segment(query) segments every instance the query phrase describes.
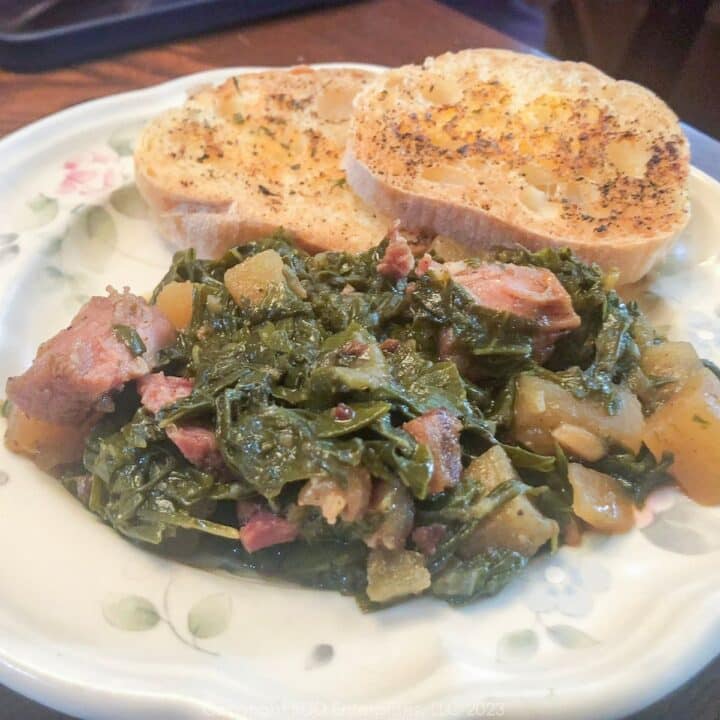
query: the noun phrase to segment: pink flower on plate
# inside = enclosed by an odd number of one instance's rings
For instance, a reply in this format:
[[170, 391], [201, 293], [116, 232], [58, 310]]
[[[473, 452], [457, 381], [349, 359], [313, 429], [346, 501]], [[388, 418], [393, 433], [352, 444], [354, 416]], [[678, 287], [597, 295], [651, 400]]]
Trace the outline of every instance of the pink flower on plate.
[[66, 195], [72, 194], [86, 196], [92, 196], [101, 195], [119, 185], [122, 179], [121, 169], [118, 155], [111, 150], [104, 149], [83, 152], [66, 161], [63, 165], [63, 178], [58, 189], [58, 193]]

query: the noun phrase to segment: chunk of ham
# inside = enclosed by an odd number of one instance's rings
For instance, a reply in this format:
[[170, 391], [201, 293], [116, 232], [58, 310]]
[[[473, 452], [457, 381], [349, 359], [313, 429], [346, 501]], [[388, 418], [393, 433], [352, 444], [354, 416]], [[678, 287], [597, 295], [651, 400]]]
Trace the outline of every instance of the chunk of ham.
[[412, 271], [415, 266], [415, 261], [414, 256], [406, 238], [400, 233], [398, 227], [394, 226], [389, 235], [389, 241], [384, 254], [377, 266], [377, 269], [380, 274], [394, 281], [406, 278]]
[[[169, 439], [174, 443], [189, 462], [203, 469], [210, 470], [222, 467], [223, 461], [219, 450], [215, 433], [212, 429], [196, 425], [170, 425], [165, 429]], [[162, 372], [147, 375], [137, 381], [137, 386], [142, 405], [154, 414], [164, 407], [191, 395], [194, 383], [192, 379], [166, 375]]]
[[317, 476], [308, 480], [300, 491], [298, 498], [298, 505], [319, 507], [323, 516], [328, 523], [334, 525], [339, 517], [346, 522], [353, 522], [363, 517], [368, 507], [370, 501], [372, 486], [370, 475], [364, 468], [359, 468], [348, 473], [344, 484], [339, 481], [327, 476]]
[[416, 270], [416, 275], [421, 276], [426, 274], [430, 269], [439, 270], [443, 267], [441, 263], [434, 261], [431, 255], [426, 253], [417, 261]]
[[180, 426], [170, 425], [166, 429], [167, 436], [175, 444], [186, 459], [194, 465], [209, 470], [218, 468], [223, 465], [222, 457], [218, 448], [216, 436], [213, 430], [201, 426], [189, 425]]
[[444, 267], [455, 281], [467, 290], [478, 304], [489, 309], [512, 314], [535, 323], [546, 334], [556, 336], [579, 327], [581, 320], [574, 310], [570, 296], [556, 276], [549, 269], [531, 266], [523, 266], [507, 263], [482, 263], [474, 267], [462, 261], [446, 263]]
[[417, 548], [427, 557], [432, 556], [436, 552], [438, 544], [444, 539], [447, 533], [447, 528], [443, 525], [438, 523], [434, 523], [429, 525], [417, 527], [413, 530], [411, 537]]
[[[81, 423], [97, 411], [112, 408], [112, 403], [103, 402], [111, 392], [119, 389], [127, 382], [146, 375], [156, 363], [158, 351], [172, 343], [177, 335], [175, 329], [162, 311], [126, 290], [122, 294], [108, 287], [108, 297], [93, 297], [81, 308], [68, 327], [40, 346], [31, 367], [22, 375], [10, 378], [7, 383], [7, 397], [29, 416], [53, 423], [66, 424]], [[117, 324], [132, 327], [145, 344], [146, 352], [136, 358], [113, 329]]]
[[462, 429], [462, 423], [444, 408], [438, 408], [427, 412], [403, 425], [403, 429], [413, 436], [416, 441], [427, 446], [433, 458], [433, 472], [429, 486], [429, 494], [435, 494], [455, 485], [459, 481], [462, 470], [459, 436]]
[[261, 549], [275, 545], [294, 541], [298, 535], [298, 526], [285, 519], [270, 512], [253, 503], [238, 502], [238, 516], [242, 526], [239, 532], [240, 541], [247, 552], [251, 553]]
[[[487, 262], [473, 265], [463, 261], [458, 261], [439, 264], [426, 254], [418, 263], [416, 271], [419, 276], [431, 271], [447, 271], [453, 280], [464, 288], [480, 306], [500, 312], [505, 312], [529, 321], [537, 326], [535, 341], [536, 355], [542, 357], [552, 350], [553, 343], [562, 335], [578, 327], [582, 321], [574, 310], [570, 296], [558, 279], [549, 269], [539, 267]], [[449, 347], [445, 351], [448, 357], [455, 351]]]
[[142, 405], [154, 414], [164, 407], [191, 395], [194, 383], [192, 379], [173, 376], [166, 376], [162, 371], [144, 376], [136, 382]]

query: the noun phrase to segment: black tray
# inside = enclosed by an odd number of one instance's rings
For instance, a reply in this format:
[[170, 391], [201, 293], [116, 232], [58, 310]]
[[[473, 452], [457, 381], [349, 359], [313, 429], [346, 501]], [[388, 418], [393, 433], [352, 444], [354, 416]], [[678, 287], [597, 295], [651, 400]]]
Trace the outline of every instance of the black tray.
[[324, 7], [342, 4], [347, 0], [0, 0], [0, 68], [22, 72], [45, 70], [150, 44], [217, 29], [231, 25], [314, 7]]

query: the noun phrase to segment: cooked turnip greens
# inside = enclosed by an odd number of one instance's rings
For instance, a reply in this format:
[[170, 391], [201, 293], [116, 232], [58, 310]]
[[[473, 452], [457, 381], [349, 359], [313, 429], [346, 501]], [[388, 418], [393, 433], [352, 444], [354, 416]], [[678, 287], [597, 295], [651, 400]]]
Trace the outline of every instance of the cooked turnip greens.
[[[440, 248], [416, 263], [398, 235], [365, 254], [324, 253], [309, 257], [280, 233], [265, 240], [234, 248], [218, 261], [198, 260], [192, 250], [177, 253], [152, 298], [179, 330], [174, 342], [160, 350], [153, 373], [125, 386], [87, 440], [81, 467], [64, 472], [64, 481], [94, 512], [126, 537], [191, 562], [282, 577], [297, 583], [355, 595], [363, 608], [375, 608], [425, 592], [458, 605], [498, 591], [538, 552], [578, 543], [585, 528], [621, 533], [633, 525], [633, 507], [658, 485], [673, 482], [672, 444], [666, 442], [647, 414], [668, 408], [700, 372], [712, 376], [686, 344], [660, 342], [634, 305], [623, 303], [597, 268], [582, 264], [567, 251], [498, 250], [477, 259], [444, 263]], [[132, 327], [114, 328], [135, 356], [143, 352], [143, 342]], [[701, 399], [690, 399], [694, 414], [706, 418]]]

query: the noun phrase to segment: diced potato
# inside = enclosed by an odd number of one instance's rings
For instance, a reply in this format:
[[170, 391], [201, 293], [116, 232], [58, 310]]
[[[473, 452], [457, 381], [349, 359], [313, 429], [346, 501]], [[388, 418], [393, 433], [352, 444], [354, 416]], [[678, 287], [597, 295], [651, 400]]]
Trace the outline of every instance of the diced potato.
[[535, 555], [541, 547], [558, 535], [559, 529], [558, 523], [542, 515], [525, 496], [520, 496], [507, 503], [496, 513], [476, 529], [458, 550], [458, 554], [465, 559], [471, 558], [490, 548], [502, 548], [512, 550], [528, 557]]
[[89, 432], [89, 425], [61, 425], [47, 422], [30, 417], [14, 406], [8, 418], [8, 424], [5, 436], [5, 445], [13, 452], [30, 456], [39, 467], [48, 470], [60, 465], [77, 461], [82, 455], [85, 438]]
[[163, 311], [173, 325], [178, 330], [184, 330], [189, 326], [192, 318], [192, 309], [193, 283], [188, 281], [182, 282], [173, 281], [164, 286], [159, 293], [156, 300], [156, 306]]
[[518, 475], [510, 459], [504, 449], [499, 445], [495, 445], [480, 456], [473, 459], [464, 472], [465, 478], [472, 480], [487, 490], [491, 490], [503, 483], [512, 480], [518, 479]]
[[[459, 549], [459, 554], [466, 559], [472, 557], [489, 548], [507, 548], [531, 558], [542, 546], [558, 534], [559, 530], [557, 523], [541, 514], [526, 496], [519, 496], [508, 502], [478, 527]], [[465, 477], [473, 480], [489, 491], [506, 481], [519, 478], [508, 456], [500, 446], [494, 446], [479, 457], [473, 460], [466, 470]]]
[[404, 550], [372, 550], [368, 556], [367, 575], [368, 580], [367, 595], [371, 601], [382, 603], [410, 595], [421, 593], [430, 586], [431, 576], [424, 563], [424, 558], [422, 554], [414, 551]]
[[682, 388], [675, 394], [647, 420], [643, 440], [658, 461], [664, 452], [673, 452], [674, 461], [670, 469], [678, 484], [692, 499], [703, 504], [720, 504], [720, 380], [710, 371], [704, 368], [691, 375]]
[[582, 428], [606, 440], [610, 440], [636, 453], [640, 450], [644, 421], [640, 401], [627, 389], [618, 389], [619, 409], [615, 415], [610, 415], [603, 403], [588, 399], [579, 399], [556, 383], [530, 374], [522, 374], [517, 382], [513, 431], [516, 440], [535, 452], [550, 454], [554, 453], [555, 443], [552, 432], [564, 423]]
[[566, 423], [562, 423], [550, 433], [562, 449], [572, 456], [592, 462], [596, 461], [603, 457], [607, 451], [604, 441], [595, 434], [579, 426]]
[[657, 387], [654, 392], [654, 396], [661, 402], [665, 402], [686, 383], [689, 377], [703, 367], [701, 361], [692, 345], [686, 342], [666, 342], [661, 344], [649, 345], [642, 352], [640, 363], [644, 373], [655, 378], [672, 378], [672, 381]]
[[227, 270], [224, 276], [224, 284], [237, 304], [248, 300], [254, 304], [260, 303], [270, 288], [285, 282], [284, 271], [284, 264], [280, 255], [275, 250], [266, 250], [247, 259], [241, 263]]
[[634, 515], [632, 502], [615, 478], [577, 463], [569, 463], [568, 478], [573, 490], [573, 512], [592, 527], [602, 532], [611, 533], [623, 533], [629, 531], [634, 525]]

